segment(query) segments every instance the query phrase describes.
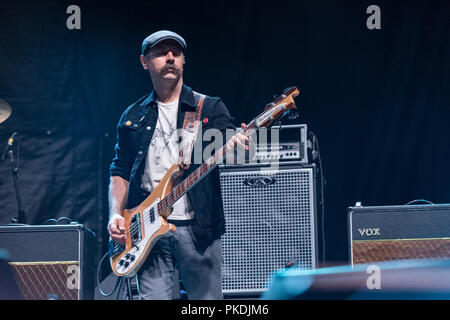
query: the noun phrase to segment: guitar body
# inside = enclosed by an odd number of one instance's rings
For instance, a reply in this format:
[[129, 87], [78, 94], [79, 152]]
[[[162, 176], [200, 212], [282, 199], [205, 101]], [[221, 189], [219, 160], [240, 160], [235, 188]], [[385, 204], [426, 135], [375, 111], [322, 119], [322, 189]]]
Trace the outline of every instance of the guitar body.
[[131, 277], [135, 275], [138, 269], [142, 266], [151, 250], [157, 241], [162, 237], [167, 236], [176, 230], [175, 226], [167, 222], [166, 217], [171, 214], [172, 209], [169, 209], [164, 212], [158, 212], [157, 204], [172, 190], [178, 177], [181, 173], [178, 165], [174, 164], [168, 171], [158, 185], [148, 197], [139, 205], [132, 209], [124, 210], [123, 215], [125, 222], [125, 232], [127, 239], [124, 244], [120, 244], [110, 239], [109, 248], [110, 261], [113, 272], [119, 276]]

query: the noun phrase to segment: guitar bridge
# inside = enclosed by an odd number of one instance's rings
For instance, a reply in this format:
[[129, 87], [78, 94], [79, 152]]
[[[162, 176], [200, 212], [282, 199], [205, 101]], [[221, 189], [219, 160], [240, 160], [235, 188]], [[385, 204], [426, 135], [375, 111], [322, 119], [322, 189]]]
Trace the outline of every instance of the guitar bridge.
[[125, 244], [121, 244], [112, 240], [108, 242], [108, 249], [109, 257], [111, 257], [111, 258], [119, 254], [125, 250]]

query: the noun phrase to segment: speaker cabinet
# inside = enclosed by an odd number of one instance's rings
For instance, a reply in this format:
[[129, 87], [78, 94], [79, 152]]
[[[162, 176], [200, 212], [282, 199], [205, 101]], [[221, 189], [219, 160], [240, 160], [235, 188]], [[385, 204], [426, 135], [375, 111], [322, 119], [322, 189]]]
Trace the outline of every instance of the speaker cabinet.
[[316, 268], [316, 230], [315, 166], [303, 166], [299, 164], [279, 163], [278, 169], [274, 169], [267, 166], [220, 166], [220, 177], [221, 189], [226, 225], [226, 232], [222, 238], [222, 249], [224, 261], [223, 268], [223, 295], [246, 295], [259, 294], [268, 288], [271, 274], [281, 268], [295, 264], [300, 268], [311, 269]]
[[368, 263], [392, 260], [413, 259], [439, 259], [450, 258], [450, 205], [412, 205], [408, 206], [355, 207], [349, 207], [348, 212], [350, 259], [352, 264]]
[[7, 250], [10, 255], [9, 264], [12, 268], [17, 283], [25, 300], [44, 300], [49, 299], [70, 300], [93, 299], [94, 277], [95, 273], [94, 262], [94, 234], [84, 226], [79, 224], [64, 225], [20, 226], [6, 226], [0, 227], [0, 248]]

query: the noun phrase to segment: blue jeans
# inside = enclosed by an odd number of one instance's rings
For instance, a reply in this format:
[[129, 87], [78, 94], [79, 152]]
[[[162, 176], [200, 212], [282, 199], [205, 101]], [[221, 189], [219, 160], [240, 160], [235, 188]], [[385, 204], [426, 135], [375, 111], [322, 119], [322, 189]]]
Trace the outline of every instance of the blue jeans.
[[174, 278], [175, 268], [178, 268], [180, 278], [187, 292], [189, 299], [198, 300], [213, 300], [223, 299], [222, 290], [222, 266], [223, 260], [221, 242], [220, 238], [215, 240], [204, 250], [199, 250], [197, 245], [198, 241], [195, 237], [192, 231], [192, 225], [176, 225], [177, 230], [170, 236], [161, 238], [155, 245], [144, 264], [138, 272], [141, 299], [164, 300], [168, 300], [172, 298], [172, 288], [174, 284]]

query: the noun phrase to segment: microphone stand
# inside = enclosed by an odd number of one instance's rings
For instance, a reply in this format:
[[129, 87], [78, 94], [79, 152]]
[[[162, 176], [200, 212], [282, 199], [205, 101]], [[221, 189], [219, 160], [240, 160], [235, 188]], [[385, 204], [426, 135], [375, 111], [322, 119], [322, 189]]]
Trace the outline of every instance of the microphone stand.
[[14, 223], [22, 224], [26, 224], [25, 211], [23, 210], [21, 198], [20, 193], [17, 182], [17, 177], [19, 170], [18, 166], [16, 166], [16, 162], [14, 161], [14, 157], [12, 147], [10, 147], [8, 151], [8, 156], [10, 160], [11, 172], [12, 172], [13, 180], [18, 206], [18, 218], [14, 218], [10, 220]]

